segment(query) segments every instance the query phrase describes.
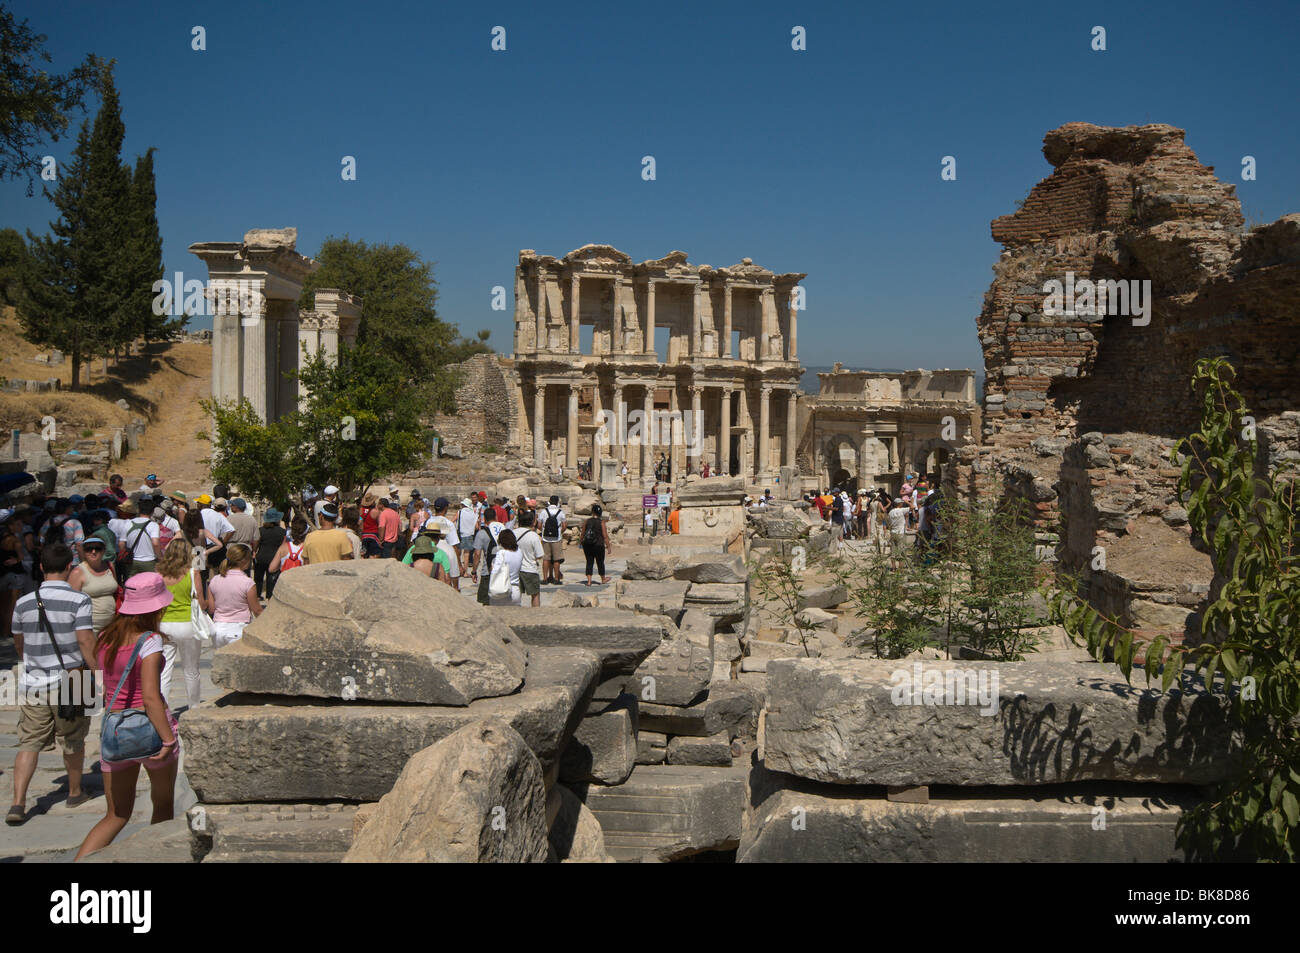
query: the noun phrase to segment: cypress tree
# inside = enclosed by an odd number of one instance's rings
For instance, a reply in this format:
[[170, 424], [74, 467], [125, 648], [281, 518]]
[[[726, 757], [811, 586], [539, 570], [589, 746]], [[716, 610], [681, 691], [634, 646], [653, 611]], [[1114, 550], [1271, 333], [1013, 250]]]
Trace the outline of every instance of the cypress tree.
[[186, 318], [171, 319], [170, 315], [154, 315], [152, 308], [154, 282], [163, 277], [162, 242], [156, 215], [156, 192], [153, 159], [154, 148], [137, 158], [131, 185], [132, 241], [127, 253], [132, 271], [130, 290], [130, 313], [135, 325], [135, 336], [143, 337], [146, 342], [169, 340], [185, 326]]

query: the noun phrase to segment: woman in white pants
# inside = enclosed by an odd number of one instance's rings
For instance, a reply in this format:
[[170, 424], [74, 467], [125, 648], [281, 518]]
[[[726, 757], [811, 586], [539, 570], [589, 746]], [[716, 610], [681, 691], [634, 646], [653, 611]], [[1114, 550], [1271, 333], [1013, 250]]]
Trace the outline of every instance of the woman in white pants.
[[205, 589], [200, 572], [192, 567], [192, 554], [190, 545], [183, 536], [178, 536], [169, 543], [157, 565], [157, 569], [174, 599], [164, 610], [159, 628], [176, 648], [169, 659], [165, 652], [162, 685], [164, 697], [171, 708], [171, 680], [174, 660], [179, 660], [184, 674], [189, 708], [197, 707], [201, 700], [199, 663], [203, 644], [196, 635], [192, 622], [192, 601], [196, 601], [206, 613], [212, 612], [212, 597]]

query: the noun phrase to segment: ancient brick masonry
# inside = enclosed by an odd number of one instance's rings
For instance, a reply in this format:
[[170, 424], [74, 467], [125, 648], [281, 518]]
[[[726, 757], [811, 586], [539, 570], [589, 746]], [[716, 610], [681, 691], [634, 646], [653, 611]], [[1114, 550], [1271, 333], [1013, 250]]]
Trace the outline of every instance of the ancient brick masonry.
[[[1040, 551], [1083, 573], [1092, 602], [1139, 630], [1196, 634], [1212, 571], [1208, 557], [1196, 549], [1175, 491], [1178, 469], [1168, 456], [1170, 448], [1197, 425], [1200, 408], [1188, 385], [1198, 358], [1223, 355], [1233, 363], [1271, 466], [1296, 453], [1300, 403], [1300, 216], [1292, 215], [1246, 233], [1234, 186], [1221, 183], [1186, 145], [1183, 131], [1167, 125], [1114, 128], [1072, 122], [1046, 134], [1043, 152], [1055, 171], [1032, 189], [1019, 211], [993, 221], [992, 236], [1005, 246], [977, 322], [987, 370], [982, 446], [961, 449], [959, 476], [964, 488], [981, 495], [1010, 493], [1028, 499], [1035, 515]], [[1113, 313], [1121, 302], [1112, 291], [1110, 307], [1046, 309], [1048, 281], [1150, 281], [1149, 316]]]

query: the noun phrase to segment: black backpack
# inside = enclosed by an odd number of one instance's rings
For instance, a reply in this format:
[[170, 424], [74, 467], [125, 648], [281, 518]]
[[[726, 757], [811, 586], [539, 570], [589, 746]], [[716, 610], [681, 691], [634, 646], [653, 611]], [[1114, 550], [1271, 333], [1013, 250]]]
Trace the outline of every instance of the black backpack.
[[559, 534], [558, 511], [552, 512], [548, 506], [548, 516], [544, 524], [543, 531], [545, 537], [552, 538], [558, 538]]
[[595, 516], [588, 519], [584, 531], [583, 542], [589, 545], [598, 546], [603, 544], [603, 535], [601, 531], [601, 520]]

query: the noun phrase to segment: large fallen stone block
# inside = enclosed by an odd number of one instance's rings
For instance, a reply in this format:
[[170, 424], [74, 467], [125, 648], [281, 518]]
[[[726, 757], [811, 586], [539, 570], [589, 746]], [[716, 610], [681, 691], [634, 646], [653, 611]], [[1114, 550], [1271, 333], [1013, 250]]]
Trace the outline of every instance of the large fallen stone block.
[[554, 861], [580, 863], [597, 863], [612, 862], [605, 849], [604, 834], [596, 817], [578, 797], [564, 784], [554, 784], [549, 792], [547, 810], [549, 825], [549, 859]]
[[[688, 706], [708, 687], [713, 667], [713, 646], [712, 617], [705, 615], [708, 625], [700, 625], [698, 618], [693, 619], [692, 624], [681, 628], [673, 638], [666, 639], [643, 661], [627, 684], [630, 691], [645, 701], [668, 705]], [[687, 610], [686, 616], [704, 615], [695, 610]]]
[[801, 594], [799, 600], [799, 608], [804, 609], [811, 608], [828, 609], [846, 602], [848, 598], [847, 589], [841, 584], [828, 584], [806, 587]]
[[728, 731], [724, 730], [714, 735], [702, 738], [687, 736], [675, 736], [667, 744], [667, 763], [677, 765], [722, 766], [731, 766], [732, 760], [731, 739]]
[[674, 636], [678, 630], [671, 619], [653, 615], [633, 614], [613, 608], [539, 610], [528, 607], [492, 607], [487, 610], [496, 620], [507, 625], [522, 642], [529, 646], [553, 647], [560, 646], [577, 647], [592, 651], [601, 661], [601, 681], [620, 674], [632, 674], [641, 662], [665, 639]]
[[214, 653], [212, 681], [235, 692], [464, 706], [478, 698], [508, 695], [523, 683], [526, 651], [509, 629], [456, 591], [393, 560], [363, 560], [304, 566], [283, 576], [266, 611], [246, 627], [242, 638]]
[[637, 750], [636, 763], [640, 765], [662, 764], [666, 761], [667, 753], [668, 737], [665, 733], [639, 730], [637, 736]]
[[534, 648], [530, 652], [525, 688], [513, 696], [478, 700], [465, 707], [372, 705], [233, 694], [182, 715], [179, 728], [186, 751], [186, 774], [203, 802], [310, 800], [376, 801], [390, 789], [409, 757], [462, 727], [491, 716], [499, 716], [521, 734], [548, 771], [556, 762], [587, 706], [600, 666], [593, 654], [573, 648]]
[[758, 700], [752, 690], [733, 681], [711, 682], [705, 697], [688, 706], [681, 707], [645, 702], [640, 703], [639, 726], [642, 730], [663, 732], [668, 735], [710, 736], [726, 730], [732, 737], [754, 737], [757, 724]]
[[196, 842], [204, 849], [203, 863], [339, 862], [350, 848], [357, 806], [348, 804], [308, 804], [252, 803], [248, 804], [198, 804], [187, 811], [187, 820]]
[[698, 583], [734, 584], [747, 582], [748, 570], [742, 555], [718, 553], [716, 554], [695, 554], [681, 557], [679, 562], [672, 572], [673, 578]]
[[579, 723], [561, 758], [559, 772], [560, 780], [568, 782], [592, 782], [600, 784], [620, 784], [631, 774], [636, 759], [637, 701], [633, 696], [623, 695], [611, 707], [597, 714], [590, 714]]
[[1196, 802], [1193, 791], [1168, 785], [1146, 796], [1129, 792], [1117, 797], [1064, 797], [1058, 794], [1004, 798], [933, 800], [925, 804], [896, 803], [877, 797], [830, 796], [784, 789], [764, 800], [746, 822], [737, 855], [738, 862], [983, 862], [1016, 863], [1122, 862], [1165, 863], [1186, 859], [1175, 844], [1175, 827], [1184, 810]]
[[654, 615], [667, 615], [674, 619], [680, 616], [683, 609], [687, 591], [691, 584], [683, 581], [673, 580], [651, 581], [628, 581], [620, 579], [615, 584], [615, 604], [618, 609]]
[[626, 783], [615, 787], [588, 787], [584, 799], [603, 829], [608, 855], [620, 861], [672, 860], [709, 850], [734, 849], [738, 844], [745, 807], [747, 768], [716, 768], [664, 765], [637, 767]]
[[106, 847], [87, 855], [80, 863], [194, 863], [199, 859], [195, 854], [195, 846], [187, 821], [183, 816], [172, 820], [146, 826], [125, 837], [120, 837]]
[[746, 612], [747, 600], [746, 586], [742, 584], [712, 583], [692, 583], [684, 598], [684, 607], [706, 613], [713, 617], [719, 625], [733, 624], [743, 620]]
[[773, 660], [767, 666], [768, 689], [764, 756], [769, 769], [833, 783], [895, 785], [1026, 785], [1097, 779], [1210, 784], [1222, 779], [1232, 768], [1237, 752], [1220, 694], [1165, 692], [1127, 685], [1116, 667], [1034, 662], [990, 663], [937, 661], [908, 663], [874, 660]]
[[344, 858], [345, 863], [386, 862], [480, 863], [545, 862], [548, 856], [547, 797], [541, 764], [520, 735], [502, 720], [490, 719], [461, 729], [416, 754], [407, 762], [392, 790], [381, 799]]
[[671, 579], [680, 562], [680, 557], [672, 553], [639, 553], [628, 556], [621, 578], [630, 581], [652, 580], [656, 581]]

